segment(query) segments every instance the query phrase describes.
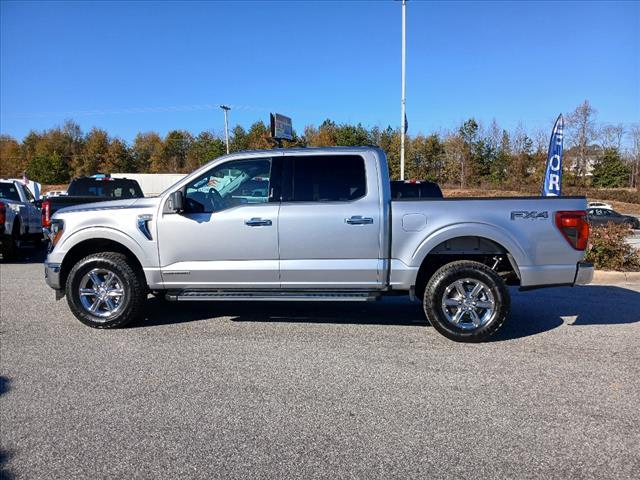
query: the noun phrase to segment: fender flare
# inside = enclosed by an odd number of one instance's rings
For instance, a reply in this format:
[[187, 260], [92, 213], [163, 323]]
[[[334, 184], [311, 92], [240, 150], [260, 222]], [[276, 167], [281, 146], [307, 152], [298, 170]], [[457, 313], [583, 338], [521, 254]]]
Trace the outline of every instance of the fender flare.
[[113, 228], [101, 226], [102, 227], [87, 227], [74, 232], [69, 237], [64, 238], [59, 248], [65, 250], [65, 255], [76, 246], [85, 241], [103, 239], [112, 241], [120, 244], [129, 250], [138, 260], [143, 267], [148, 266], [153, 264], [153, 259], [149, 258], [142, 247], [135, 239], [119, 230]]
[[493, 225], [479, 222], [466, 222], [446, 226], [433, 232], [428, 236], [419, 244], [412, 257], [412, 263], [416, 266], [420, 266], [428, 254], [437, 246], [443, 242], [449, 240], [459, 237], [481, 237], [492, 241], [506, 249], [508, 253], [512, 256], [517, 266], [528, 264], [526, 252], [509, 232]]

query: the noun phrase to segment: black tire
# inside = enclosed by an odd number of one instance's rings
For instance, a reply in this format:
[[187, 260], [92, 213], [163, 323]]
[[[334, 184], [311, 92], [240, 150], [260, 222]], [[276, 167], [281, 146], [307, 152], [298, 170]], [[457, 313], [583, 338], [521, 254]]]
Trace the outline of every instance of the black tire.
[[13, 224], [12, 231], [11, 235], [7, 235], [3, 237], [2, 242], [1, 250], [3, 261], [6, 261], [16, 259], [18, 255], [18, 249], [17, 245], [20, 234], [20, 223], [18, 219], [15, 219]]
[[[147, 289], [144, 277], [133, 269], [125, 255], [114, 252], [105, 252], [92, 254], [82, 259], [73, 266], [67, 278], [65, 291], [69, 307], [76, 318], [86, 325], [94, 328], [105, 329], [123, 327], [140, 317], [143, 312], [147, 296]], [[117, 284], [124, 293], [124, 298], [117, 304], [117, 308], [112, 315], [104, 316], [93, 314], [84, 306], [80, 298], [80, 285], [91, 271], [96, 269], [114, 273], [122, 285]]]
[[[501, 277], [489, 267], [479, 262], [464, 260], [448, 263], [434, 273], [426, 286], [423, 301], [423, 307], [426, 315], [432, 326], [441, 334], [452, 340], [460, 342], [479, 342], [484, 341], [500, 329], [506, 320], [510, 309], [510, 296], [505, 284]], [[483, 298], [479, 299], [478, 303], [491, 303], [495, 306], [491, 310], [480, 307], [475, 307], [476, 303], [472, 301], [471, 297], [465, 297], [453, 291], [457, 281], [470, 280], [461, 284], [470, 286], [479, 281], [482, 285], [481, 294]], [[462, 309], [462, 320], [470, 320], [455, 324], [448, 318], [445, 309], [455, 318], [458, 309]], [[467, 302], [460, 306], [444, 307], [445, 295], [449, 301]], [[475, 318], [479, 318], [478, 312], [484, 314], [476, 326], [472, 323], [471, 310], [477, 313]], [[447, 297], [450, 294], [457, 295], [459, 299]], [[468, 313], [464, 309], [469, 309]]]

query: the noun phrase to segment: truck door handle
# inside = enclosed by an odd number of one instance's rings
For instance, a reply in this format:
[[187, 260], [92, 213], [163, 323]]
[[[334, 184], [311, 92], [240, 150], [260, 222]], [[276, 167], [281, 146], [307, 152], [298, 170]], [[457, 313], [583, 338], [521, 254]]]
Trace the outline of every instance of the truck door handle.
[[369, 217], [355, 216], [353, 216], [349, 218], [345, 218], [345, 222], [348, 224], [353, 225], [358, 225], [373, 224], [373, 218]]
[[255, 217], [248, 220], [245, 220], [244, 224], [251, 227], [260, 226], [271, 226], [273, 222], [269, 219], [264, 219], [257, 217]]

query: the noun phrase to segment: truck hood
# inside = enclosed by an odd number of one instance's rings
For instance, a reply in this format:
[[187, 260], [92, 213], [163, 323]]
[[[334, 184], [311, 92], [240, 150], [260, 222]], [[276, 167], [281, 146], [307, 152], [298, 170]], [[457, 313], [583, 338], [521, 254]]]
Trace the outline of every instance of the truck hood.
[[102, 202], [89, 203], [66, 207], [59, 210], [56, 214], [63, 214], [75, 212], [100, 211], [109, 210], [129, 209], [133, 208], [140, 209], [151, 208], [157, 206], [159, 201], [159, 197], [151, 197], [147, 198], [127, 199]]

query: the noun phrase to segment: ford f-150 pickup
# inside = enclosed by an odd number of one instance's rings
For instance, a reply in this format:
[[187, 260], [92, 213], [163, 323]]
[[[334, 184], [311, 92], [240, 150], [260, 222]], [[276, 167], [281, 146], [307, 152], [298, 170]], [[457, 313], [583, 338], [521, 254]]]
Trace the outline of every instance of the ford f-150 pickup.
[[504, 324], [510, 309], [508, 285], [519, 285], [522, 289], [590, 283], [593, 273], [592, 265], [581, 262], [589, 235], [585, 197], [511, 198], [423, 198], [392, 199], [386, 156], [381, 150], [370, 147], [247, 151], [219, 157], [184, 178], [157, 197], [123, 200], [63, 208], [52, 217], [50, 234], [53, 247], [45, 263], [46, 282], [57, 291], [57, 299], [66, 295], [70, 309], [80, 321], [94, 328], [121, 327], [143, 314], [149, 292], [172, 301], [368, 301], [387, 295], [408, 295], [422, 302], [427, 319], [442, 334], [456, 341], [483, 341]]

